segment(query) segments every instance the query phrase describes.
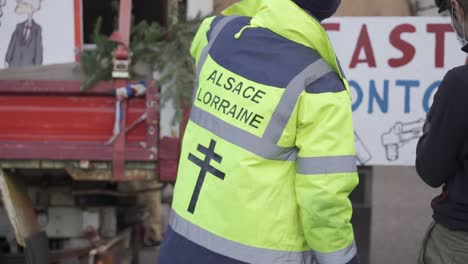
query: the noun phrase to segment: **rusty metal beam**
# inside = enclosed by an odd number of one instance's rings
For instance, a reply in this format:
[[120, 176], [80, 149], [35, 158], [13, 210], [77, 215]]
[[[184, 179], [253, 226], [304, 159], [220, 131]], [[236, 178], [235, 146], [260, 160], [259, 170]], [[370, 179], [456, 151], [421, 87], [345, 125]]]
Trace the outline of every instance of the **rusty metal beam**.
[[[71, 166], [65, 166], [65, 169], [70, 176], [75, 180], [80, 181], [110, 181], [114, 179], [113, 171], [109, 170], [84, 170]], [[123, 172], [123, 176], [120, 181], [148, 180], [152, 180], [156, 179], [156, 174], [154, 170], [127, 169]]]
[[23, 246], [26, 246], [26, 241], [28, 238], [33, 236], [41, 231], [39, 224], [37, 222], [36, 214], [31, 200], [27, 193], [27, 189], [25, 185], [18, 176], [16, 177], [0, 169], [0, 187], [2, 200], [10, 221], [14, 229], [18, 243]]
[[88, 256], [90, 251], [94, 248], [90, 247], [87, 247], [89, 248], [81, 248], [73, 249], [61, 250], [51, 251], [50, 254], [50, 262], [53, 263], [61, 261], [61, 260], [73, 258]]
[[[67, 165], [76, 168], [85, 169], [102, 170], [108, 170], [112, 168], [112, 163], [103, 161], [104, 162], [94, 161], [59, 161], [37, 160], [0, 160], [0, 169], [65, 169]], [[152, 162], [126, 162], [126, 170], [154, 170], [157, 168], [156, 163]], [[88, 162], [89, 165], [87, 167], [83, 168], [82, 162]]]

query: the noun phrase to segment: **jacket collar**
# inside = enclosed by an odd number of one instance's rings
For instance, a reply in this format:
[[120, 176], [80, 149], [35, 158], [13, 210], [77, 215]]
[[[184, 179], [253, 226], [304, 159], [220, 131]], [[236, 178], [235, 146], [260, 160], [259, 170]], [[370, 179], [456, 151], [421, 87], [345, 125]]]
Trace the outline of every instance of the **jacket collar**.
[[247, 16], [252, 18], [249, 27], [257, 27], [266, 28], [290, 40], [311, 48], [317, 51], [333, 70], [343, 77], [339, 69], [335, 53], [331, 43], [325, 30], [318, 21], [290, 0], [243, 0], [229, 7], [222, 12], [223, 15], [234, 15]]

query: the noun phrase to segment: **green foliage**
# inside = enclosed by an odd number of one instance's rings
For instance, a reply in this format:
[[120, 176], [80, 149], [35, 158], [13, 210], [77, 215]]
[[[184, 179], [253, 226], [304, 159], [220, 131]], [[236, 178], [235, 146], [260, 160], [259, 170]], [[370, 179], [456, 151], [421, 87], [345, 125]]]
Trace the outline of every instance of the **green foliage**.
[[[159, 86], [164, 87], [161, 97], [161, 107], [170, 101], [172, 102], [176, 113], [174, 120], [180, 120], [181, 114], [181, 106], [189, 104], [191, 99], [193, 88], [195, 84], [194, 67], [194, 62], [189, 53], [191, 42], [196, 33], [201, 21], [200, 17], [189, 21], [182, 19], [180, 14], [176, 14], [170, 16], [169, 25], [166, 29], [155, 23], [150, 23], [143, 21], [132, 27], [130, 48], [132, 53], [132, 66], [138, 63], [148, 65], [152, 71], [156, 71], [160, 73]], [[116, 48], [116, 44], [109, 40], [108, 37], [101, 34], [101, 28], [102, 20], [98, 19], [93, 34], [93, 40], [96, 45], [96, 49], [84, 51], [81, 56], [81, 64], [85, 79], [82, 86], [82, 90], [88, 90], [95, 84], [100, 81], [112, 80], [112, 52]], [[133, 66], [131, 74], [132, 79], [140, 79], [144, 77], [135, 71]]]
[[189, 52], [191, 43], [201, 22], [200, 18], [190, 21], [184, 21], [174, 22], [175, 18], [173, 16], [163, 45], [159, 46], [158, 58], [154, 60], [156, 69], [161, 72], [160, 84], [164, 87], [163, 93], [161, 95], [161, 102], [165, 102], [172, 99], [176, 113], [175, 119], [180, 120], [181, 114], [179, 110], [182, 105], [189, 105], [192, 97], [193, 88], [195, 84], [195, 63]]
[[102, 20], [103, 19], [99, 18], [95, 26], [92, 37], [92, 41], [96, 44], [96, 49], [83, 51], [80, 58], [81, 67], [83, 72], [85, 76], [85, 79], [82, 85], [82, 90], [86, 90], [90, 89], [93, 85], [100, 81], [110, 80], [112, 77], [112, 51], [118, 46], [113, 42], [112, 42], [105, 36], [101, 34]]

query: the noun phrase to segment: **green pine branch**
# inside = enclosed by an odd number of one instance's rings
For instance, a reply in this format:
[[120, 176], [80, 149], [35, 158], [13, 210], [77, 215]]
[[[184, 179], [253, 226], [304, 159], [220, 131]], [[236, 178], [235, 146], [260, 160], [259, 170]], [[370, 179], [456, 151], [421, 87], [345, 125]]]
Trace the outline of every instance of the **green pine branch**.
[[[157, 71], [161, 73], [159, 82], [159, 86], [165, 86], [160, 100], [162, 108], [168, 101], [172, 101], [173, 106], [176, 111], [174, 121], [180, 120], [181, 114], [181, 106], [190, 104], [193, 88], [195, 84], [194, 70], [195, 66], [193, 61], [189, 53], [191, 43], [201, 22], [201, 17], [191, 20], [180, 19], [185, 12], [182, 9], [179, 13], [170, 14], [169, 25], [166, 29], [155, 23], [150, 23], [143, 21], [132, 27], [130, 48], [132, 53], [132, 66], [138, 63], [143, 63], [149, 66], [152, 71]], [[81, 64], [85, 79], [82, 85], [82, 90], [88, 90], [99, 81], [106, 81], [112, 79], [112, 53], [116, 47], [116, 44], [109, 40], [108, 37], [101, 34], [102, 23], [102, 19], [98, 19], [94, 29], [92, 38], [96, 45], [96, 49], [84, 51], [81, 55]], [[143, 78], [138, 72], [132, 71], [131, 75], [133, 79]]]

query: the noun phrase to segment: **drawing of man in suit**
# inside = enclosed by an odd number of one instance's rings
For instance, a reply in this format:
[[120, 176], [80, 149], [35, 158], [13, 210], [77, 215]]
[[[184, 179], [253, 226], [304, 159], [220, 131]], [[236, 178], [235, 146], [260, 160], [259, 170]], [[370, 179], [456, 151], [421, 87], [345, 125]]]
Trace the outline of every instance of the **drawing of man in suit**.
[[5, 59], [5, 66], [11, 68], [33, 65], [41, 65], [43, 60], [42, 31], [41, 26], [36, 23], [33, 19], [33, 14], [40, 9], [42, 0], [17, 0], [17, 5], [14, 12], [19, 15], [27, 15], [27, 20], [18, 24], [11, 38]]

